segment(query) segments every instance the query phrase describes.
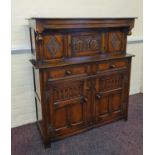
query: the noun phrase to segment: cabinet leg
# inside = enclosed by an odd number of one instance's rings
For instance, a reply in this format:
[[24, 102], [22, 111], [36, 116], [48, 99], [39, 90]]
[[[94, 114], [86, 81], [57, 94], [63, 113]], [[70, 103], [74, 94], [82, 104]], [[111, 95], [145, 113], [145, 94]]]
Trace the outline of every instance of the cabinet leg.
[[48, 142], [44, 142], [44, 145], [45, 149], [48, 148], [52, 147], [51, 146], [51, 142], [49, 140]]
[[128, 121], [128, 116], [125, 116], [124, 119], [124, 121]]

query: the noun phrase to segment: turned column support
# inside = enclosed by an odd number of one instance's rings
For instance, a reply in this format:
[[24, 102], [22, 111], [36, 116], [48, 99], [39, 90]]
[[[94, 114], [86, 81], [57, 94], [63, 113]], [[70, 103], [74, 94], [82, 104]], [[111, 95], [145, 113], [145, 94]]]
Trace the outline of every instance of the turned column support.
[[41, 32], [36, 31], [36, 39], [35, 37], [36, 41], [36, 45], [37, 43], [36, 49], [37, 54], [38, 52], [37, 57], [37, 61], [43, 62], [43, 33]]

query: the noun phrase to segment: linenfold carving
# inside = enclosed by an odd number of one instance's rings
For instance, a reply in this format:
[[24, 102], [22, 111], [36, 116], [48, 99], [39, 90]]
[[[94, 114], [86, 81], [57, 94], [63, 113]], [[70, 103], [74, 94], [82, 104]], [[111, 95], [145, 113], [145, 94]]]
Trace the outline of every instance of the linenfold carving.
[[102, 91], [106, 91], [114, 89], [121, 88], [122, 86], [122, 81], [123, 79], [121, 74], [117, 74], [119, 75], [116, 75], [108, 77], [104, 77], [99, 80], [101, 80], [100, 83], [100, 87]]
[[63, 87], [64, 86], [56, 88], [54, 90], [54, 95], [55, 101], [60, 100], [68, 99], [71, 98], [76, 97], [81, 95], [83, 87], [83, 84], [81, 83], [75, 83], [77, 84], [73, 84], [69, 86]]

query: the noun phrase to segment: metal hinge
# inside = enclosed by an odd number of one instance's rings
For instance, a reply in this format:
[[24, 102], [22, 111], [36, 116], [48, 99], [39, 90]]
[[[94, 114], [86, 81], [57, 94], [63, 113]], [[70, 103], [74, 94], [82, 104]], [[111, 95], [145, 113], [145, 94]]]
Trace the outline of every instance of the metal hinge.
[[126, 75], [124, 78], [124, 82], [128, 82], [128, 77]]
[[50, 95], [48, 91], [47, 90], [45, 96], [46, 94], [46, 101], [49, 101], [50, 99]]
[[54, 104], [55, 108], [58, 108], [60, 104], [59, 102], [55, 102]]

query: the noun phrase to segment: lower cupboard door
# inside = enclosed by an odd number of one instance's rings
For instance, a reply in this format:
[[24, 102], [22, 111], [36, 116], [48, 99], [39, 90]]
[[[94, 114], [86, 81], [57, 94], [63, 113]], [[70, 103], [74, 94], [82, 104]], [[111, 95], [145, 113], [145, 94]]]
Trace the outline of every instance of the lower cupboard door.
[[50, 124], [52, 129], [52, 133], [55, 135], [63, 135], [68, 134], [85, 126], [86, 124], [86, 118], [87, 100], [85, 89], [84, 90], [85, 85], [85, 81], [69, 81], [69, 82], [61, 84], [61, 83], [54, 84], [52, 88], [51, 96], [50, 105]]
[[100, 95], [96, 96], [96, 100], [95, 104], [96, 108], [95, 107], [96, 117], [96, 121], [98, 122], [107, 121], [111, 119], [118, 118], [116, 117], [121, 117], [121, 116], [123, 112], [123, 103], [122, 98], [123, 96], [122, 91], [118, 91], [114, 92], [110, 94], [105, 94], [107, 95], [100, 93]]

